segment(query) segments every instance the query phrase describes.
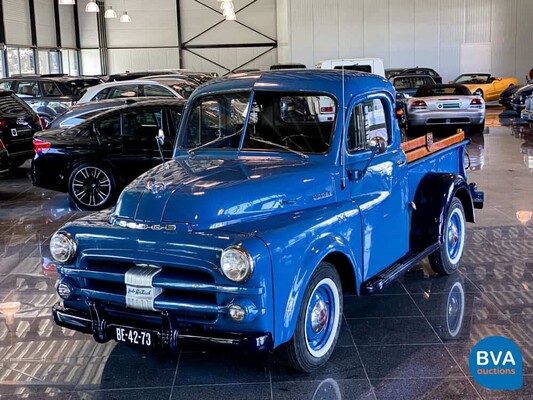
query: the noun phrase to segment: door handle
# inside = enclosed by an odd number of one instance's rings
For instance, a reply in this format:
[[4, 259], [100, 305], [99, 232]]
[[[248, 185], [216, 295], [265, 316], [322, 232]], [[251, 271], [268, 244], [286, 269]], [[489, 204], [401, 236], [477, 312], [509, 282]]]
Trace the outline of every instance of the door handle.
[[396, 162], [398, 166], [403, 166], [405, 164], [405, 160], [403, 159], [398, 159], [400, 160], [396, 160], [398, 161]]

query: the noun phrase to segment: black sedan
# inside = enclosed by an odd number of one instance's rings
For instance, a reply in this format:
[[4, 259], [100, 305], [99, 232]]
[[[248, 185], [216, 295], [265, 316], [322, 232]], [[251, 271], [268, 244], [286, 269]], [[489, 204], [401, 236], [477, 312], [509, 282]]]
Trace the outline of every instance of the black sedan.
[[505, 110], [512, 110], [513, 108], [511, 103], [512, 101], [512, 97], [517, 91], [523, 87], [525, 86], [523, 85], [513, 85], [508, 88], [502, 92], [500, 96], [499, 103], [507, 109]]
[[[0, 91], [0, 138], [2, 146], [8, 155], [9, 168], [13, 169], [18, 167], [33, 156], [32, 139], [36, 131], [40, 131], [42, 122], [37, 114], [23, 101], [10, 91]], [[5, 159], [6, 154], [2, 155]]]
[[415, 67], [413, 68], [407, 68], [389, 69], [385, 70], [385, 75], [387, 79], [389, 79], [395, 76], [402, 75], [424, 75], [431, 76], [437, 84], [442, 84], [442, 78], [435, 70], [430, 68]]
[[185, 100], [172, 99], [146, 101], [115, 108], [88, 119], [75, 127], [48, 130], [34, 136], [34, 144], [35, 156], [32, 165], [32, 181], [35, 186], [68, 193], [77, 206], [86, 210], [97, 210], [113, 205], [119, 192], [133, 179], [162, 162], [155, 138], [161, 129], [165, 135], [163, 150], [166, 159], [171, 156]]
[[3, 176], [9, 172], [9, 155], [2, 140], [0, 138], [0, 176]]
[[512, 95], [511, 100], [511, 106], [513, 110], [519, 113], [525, 109], [525, 104], [527, 97], [533, 95], [533, 82], [520, 88]]

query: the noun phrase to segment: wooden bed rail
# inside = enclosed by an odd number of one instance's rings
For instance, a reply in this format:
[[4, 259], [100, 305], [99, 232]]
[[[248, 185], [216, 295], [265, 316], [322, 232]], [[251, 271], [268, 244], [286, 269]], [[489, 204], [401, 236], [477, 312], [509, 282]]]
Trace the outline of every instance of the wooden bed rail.
[[401, 146], [406, 155], [408, 163], [415, 161], [452, 145], [461, 142], [465, 139], [465, 134], [462, 129], [458, 129], [456, 134], [435, 142], [433, 140], [433, 134], [429, 133], [423, 136], [408, 141], [401, 144]]

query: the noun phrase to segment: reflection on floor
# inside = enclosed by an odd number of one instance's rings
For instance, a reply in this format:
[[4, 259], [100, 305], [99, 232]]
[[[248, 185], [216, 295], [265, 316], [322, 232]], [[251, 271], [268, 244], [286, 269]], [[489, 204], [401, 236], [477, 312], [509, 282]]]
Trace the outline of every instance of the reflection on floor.
[[[470, 179], [486, 192], [486, 208], [478, 213], [478, 224], [469, 226], [469, 237], [461, 273], [450, 277], [435, 278], [425, 262], [378, 296], [364, 298], [346, 297], [344, 322], [338, 347], [329, 363], [316, 373], [305, 375], [287, 370], [268, 355], [253, 356], [220, 349], [204, 351], [187, 347], [179, 355], [149, 354], [116, 343], [96, 344], [90, 337], [57, 328], [50, 320], [50, 307], [56, 300], [54, 266], [42, 254], [52, 233], [65, 222], [83, 214], [74, 210], [65, 195], [33, 188], [29, 182], [27, 165], [13, 177], [0, 181], [0, 398], [25, 398], [94, 399], [98, 398], [205, 399], [213, 398], [252, 399], [520, 399], [533, 398], [533, 276], [533, 129], [522, 126], [511, 116], [498, 120], [504, 127], [492, 126], [482, 135], [473, 136], [469, 149]], [[501, 335], [513, 339], [521, 348], [524, 358], [524, 386], [520, 392], [496, 392], [485, 390], [470, 380], [467, 363], [470, 350], [479, 339], [492, 335]], [[447, 341], [444, 329], [450, 296], [458, 286], [464, 289], [464, 313], [459, 340]]]

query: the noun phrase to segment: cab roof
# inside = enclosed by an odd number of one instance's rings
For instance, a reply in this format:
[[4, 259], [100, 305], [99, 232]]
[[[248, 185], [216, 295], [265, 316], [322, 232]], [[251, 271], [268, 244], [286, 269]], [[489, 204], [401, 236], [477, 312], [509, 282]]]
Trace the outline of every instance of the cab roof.
[[374, 92], [380, 91], [389, 93], [391, 97], [395, 98], [394, 88], [386, 79], [380, 76], [361, 72], [349, 71], [335, 70], [307, 69], [288, 69], [284, 70], [275, 70], [251, 72], [235, 74], [206, 83], [201, 86], [194, 92], [193, 97], [199, 96], [215, 92], [245, 91], [250, 90], [304, 92], [319, 92], [333, 96], [339, 100], [343, 98], [343, 85], [344, 87], [344, 96], [346, 100], [361, 93]]

